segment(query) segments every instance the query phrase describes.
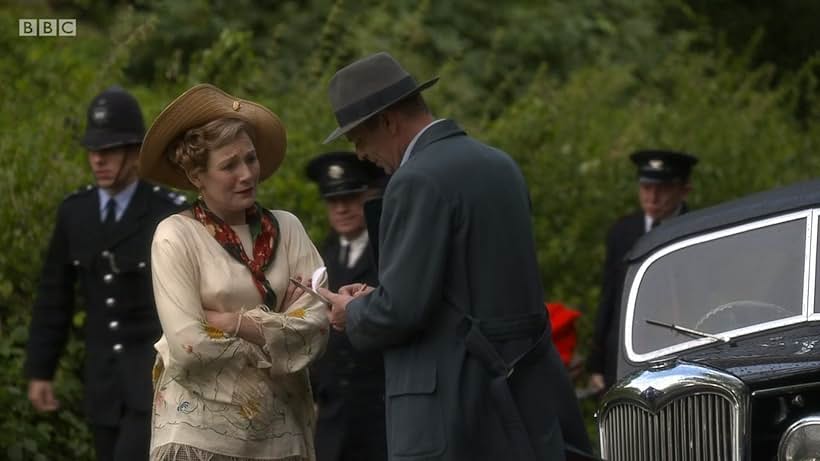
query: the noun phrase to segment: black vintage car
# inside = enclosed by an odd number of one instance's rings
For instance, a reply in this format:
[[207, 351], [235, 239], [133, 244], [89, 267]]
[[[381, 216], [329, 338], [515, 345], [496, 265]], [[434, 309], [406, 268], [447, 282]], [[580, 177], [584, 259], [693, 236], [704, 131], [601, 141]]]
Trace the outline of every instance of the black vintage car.
[[602, 454], [609, 461], [671, 461], [686, 460], [771, 461], [820, 460], [820, 274], [818, 270], [820, 227], [820, 181], [813, 181], [749, 196], [672, 219], [642, 238], [628, 256], [629, 265], [622, 303], [617, 384], [604, 397], [597, 415]]

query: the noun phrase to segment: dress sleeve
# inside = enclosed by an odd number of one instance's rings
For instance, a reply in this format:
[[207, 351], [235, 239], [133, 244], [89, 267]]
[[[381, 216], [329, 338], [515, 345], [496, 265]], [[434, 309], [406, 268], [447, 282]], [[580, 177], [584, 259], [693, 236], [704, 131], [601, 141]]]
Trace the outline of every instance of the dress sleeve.
[[186, 238], [185, 230], [172, 216], [158, 225], [152, 244], [152, 273], [155, 301], [166, 344], [160, 344], [158, 348], [166, 367], [178, 366], [187, 370], [193, 375], [218, 367], [243, 356], [253, 356], [253, 344], [228, 335], [206, 324], [200, 294], [200, 265], [194, 249], [190, 246], [191, 238]]
[[[258, 349], [258, 367], [269, 367], [272, 374], [285, 374], [303, 370], [323, 353], [328, 337], [329, 320], [327, 314], [328, 307], [309, 293], [305, 293], [283, 312], [272, 312], [261, 306], [248, 311], [245, 318], [256, 323], [259, 327], [265, 339], [265, 345]], [[298, 274], [309, 275], [324, 264], [322, 258], [297, 218], [289, 213], [277, 211], [276, 216], [279, 221], [282, 234], [278, 258], [287, 258], [287, 275], [275, 270], [271, 277], [281, 276], [287, 278]], [[314, 282], [315, 286], [327, 287], [327, 276]], [[287, 286], [287, 281], [280, 283], [271, 280], [273, 286]], [[281, 300], [284, 296], [283, 292], [278, 294]]]

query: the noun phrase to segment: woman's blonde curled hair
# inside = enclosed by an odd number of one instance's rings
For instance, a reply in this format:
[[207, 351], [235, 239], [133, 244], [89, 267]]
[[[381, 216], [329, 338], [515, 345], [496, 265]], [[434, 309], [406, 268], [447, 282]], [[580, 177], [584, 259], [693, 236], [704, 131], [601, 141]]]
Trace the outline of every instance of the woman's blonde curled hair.
[[171, 143], [165, 153], [170, 162], [180, 168], [189, 175], [195, 171], [206, 171], [210, 152], [223, 146], [234, 140], [243, 132], [247, 134], [253, 143], [255, 138], [252, 126], [243, 120], [235, 118], [220, 118], [188, 130]]

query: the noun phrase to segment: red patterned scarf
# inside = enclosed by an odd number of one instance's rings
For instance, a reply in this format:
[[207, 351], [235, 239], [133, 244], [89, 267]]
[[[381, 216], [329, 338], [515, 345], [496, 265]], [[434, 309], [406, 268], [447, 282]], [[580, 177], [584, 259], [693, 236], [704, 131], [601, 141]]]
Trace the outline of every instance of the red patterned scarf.
[[261, 207], [258, 203], [246, 210], [246, 222], [249, 226], [251, 237], [254, 243], [252, 254], [253, 260], [248, 257], [239, 238], [234, 230], [208, 208], [202, 200], [197, 200], [192, 207], [193, 213], [197, 220], [205, 226], [208, 231], [215, 239], [232, 257], [246, 266], [251, 273], [253, 281], [263, 299], [264, 304], [274, 310], [277, 305], [277, 297], [264, 273], [275, 258], [280, 238], [280, 230], [278, 222], [270, 211]]

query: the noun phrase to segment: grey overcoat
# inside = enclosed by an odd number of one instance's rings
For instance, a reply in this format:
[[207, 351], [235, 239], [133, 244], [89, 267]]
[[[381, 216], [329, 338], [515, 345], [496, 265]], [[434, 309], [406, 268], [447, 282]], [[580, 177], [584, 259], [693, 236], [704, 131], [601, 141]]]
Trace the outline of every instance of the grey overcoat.
[[347, 308], [347, 334], [355, 347], [384, 351], [386, 384], [387, 442], [391, 460], [564, 460], [564, 438], [577, 447], [586, 450], [589, 444], [567, 374], [551, 342], [532, 230], [529, 198], [526, 183], [516, 163], [505, 153], [468, 137], [456, 123], [447, 119], [428, 128], [418, 140], [408, 161], [396, 171], [386, 189], [379, 231], [379, 287], [368, 296], [350, 302]]

